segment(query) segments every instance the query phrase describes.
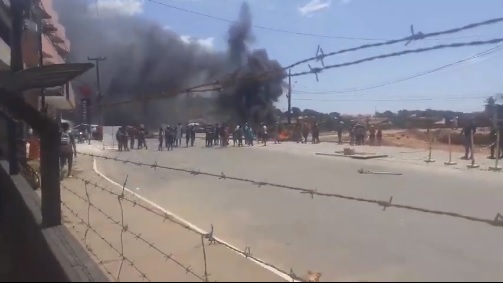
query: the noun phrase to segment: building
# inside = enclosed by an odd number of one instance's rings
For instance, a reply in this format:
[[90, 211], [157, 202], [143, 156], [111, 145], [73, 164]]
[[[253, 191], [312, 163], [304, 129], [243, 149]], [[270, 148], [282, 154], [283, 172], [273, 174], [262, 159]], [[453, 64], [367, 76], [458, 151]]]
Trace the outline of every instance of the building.
[[[53, 0], [31, 0], [31, 8], [25, 21], [25, 26], [22, 38], [23, 53], [23, 57], [25, 68], [51, 64], [60, 64], [65, 62], [70, 50], [70, 42], [66, 37], [64, 27], [59, 23], [57, 14], [53, 7]], [[55, 88], [43, 90], [38, 89], [25, 92], [25, 100], [37, 109], [41, 109], [42, 103], [42, 92], [44, 92], [45, 102], [47, 108], [48, 114], [55, 117], [59, 110], [70, 110], [75, 108], [75, 95], [71, 82], [63, 86]], [[6, 66], [10, 66], [10, 50], [8, 46], [11, 22], [10, 15], [10, 0], [0, 0], [0, 31], [3, 42], [0, 42], [0, 65]]]

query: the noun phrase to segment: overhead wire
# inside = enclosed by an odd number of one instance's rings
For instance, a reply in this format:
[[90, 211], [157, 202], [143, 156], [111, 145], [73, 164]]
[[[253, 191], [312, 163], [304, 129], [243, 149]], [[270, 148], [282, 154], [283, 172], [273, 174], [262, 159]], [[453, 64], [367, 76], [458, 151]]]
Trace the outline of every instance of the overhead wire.
[[[294, 35], [312, 37], [334, 39], [348, 40], [371, 41], [387, 41], [390, 39], [382, 38], [356, 37], [318, 34], [306, 32], [295, 31], [265, 26], [259, 25], [252, 25], [252, 27], [259, 29], [268, 31]], [[237, 21], [196, 11], [180, 7], [157, 0], [147, 0], [147, 1], [175, 10], [208, 18], [229, 23], [233, 23]], [[431, 38], [427, 40], [447, 40], [469, 38], [478, 37], [481, 35], [470, 35], [466, 36], [455, 37], [445, 38]]]

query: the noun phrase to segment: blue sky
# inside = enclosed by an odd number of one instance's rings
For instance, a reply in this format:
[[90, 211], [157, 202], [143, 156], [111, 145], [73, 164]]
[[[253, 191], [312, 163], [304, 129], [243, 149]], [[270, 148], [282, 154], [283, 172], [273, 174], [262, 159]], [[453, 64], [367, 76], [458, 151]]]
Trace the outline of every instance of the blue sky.
[[[327, 38], [277, 32], [254, 28], [255, 40], [251, 48], [265, 48], [270, 56], [285, 66], [301, 59], [314, 56], [319, 44], [326, 53], [382, 40], [397, 39], [410, 35], [410, 24], [414, 25], [416, 31], [427, 33], [463, 26], [467, 24], [503, 16], [503, 0], [295, 0], [249, 0], [254, 25], [304, 33], [357, 38], [353, 39]], [[376, 111], [407, 109], [444, 109], [466, 111], [482, 110], [484, 98], [503, 91], [503, 50], [436, 72], [413, 79], [383, 87], [346, 93], [335, 93], [344, 89], [361, 88], [396, 80], [451, 63], [491, 48], [496, 45], [481, 46], [442, 50], [378, 60], [349, 67], [327, 70], [319, 75], [319, 83], [313, 75], [293, 78], [292, 106], [326, 112], [361, 113], [372, 113]], [[102, 7], [108, 6], [126, 10], [135, 16], [145, 17], [179, 33], [186, 39], [192, 37], [217, 50], [226, 50], [226, 36], [229, 23], [185, 12], [158, 4], [148, 0], [99, 0]], [[407, 46], [398, 44], [387, 47], [374, 48], [332, 57], [325, 59], [325, 64], [342, 63], [376, 55], [443, 44], [503, 38], [503, 23], [439, 37], [433, 40], [416, 41]], [[184, 9], [232, 20], [236, 20], [242, 0], [154, 0]], [[292, 73], [308, 70], [308, 66], [304, 64], [292, 69]], [[286, 97], [282, 97], [277, 106], [286, 110]], [[319, 66], [320, 62], [311, 62], [311, 66]]]

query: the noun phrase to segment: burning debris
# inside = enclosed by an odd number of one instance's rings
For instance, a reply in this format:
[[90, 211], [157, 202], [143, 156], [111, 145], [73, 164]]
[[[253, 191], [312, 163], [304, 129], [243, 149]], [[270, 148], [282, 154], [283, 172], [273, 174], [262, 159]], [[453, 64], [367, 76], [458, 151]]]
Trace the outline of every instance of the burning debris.
[[[253, 41], [251, 29], [252, 20], [248, 5], [244, 3], [241, 9], [239, 20], [229, 28], [228, 49], [225, 53], [213, 51], [195, 42], [186, 42], [175, 32], [138, 17], [111, 11], [100, 11], [98, 18], [94, 9], [90, 9], [86, 0], [55, 0], [55, 4], [72, 45], [69, 60], [76, 62], [86, 62], [88, 56], [107, 56], [107, 61], [100, 65], [101, 70], [102, 90], [106, 102], [123, 101], [129, 99], [137, 99], [141, 102], [144, 97], [163, 94], [174, 97], [178, 95], [186, 88], [218, 79], [222, 83], [223, 91], [210, 93], [201, 95], [213, 97], [212, 103], [206, 105], [204, 110], [200, 109], [200, 115], [210, 115], [211, 111], [232, 117], [240, 122], [249, 121], [265, 121], [273, 119], [274, 104], [282, 93], [282, 81], [286, 75], [277, 61], [270, 60], [265, 50], [250, 51], [248, 44]], [[185, 121], [193, 118], [191, 105], [186, 109], [179, 109], [180, 102], [174, 103], [170, 98], [123, 105], [106, 110], [105, 116], [108, 123], [143, 123], [150, 126], [155, 126], [167, 121]], [[91, 72], [81, 77], [76, 84], [95, 85], [95, 76]], [[190, 98], [178, 96], [176, 100], [192, 101]], [[263, 77], [264, 71], [271, 75]]]

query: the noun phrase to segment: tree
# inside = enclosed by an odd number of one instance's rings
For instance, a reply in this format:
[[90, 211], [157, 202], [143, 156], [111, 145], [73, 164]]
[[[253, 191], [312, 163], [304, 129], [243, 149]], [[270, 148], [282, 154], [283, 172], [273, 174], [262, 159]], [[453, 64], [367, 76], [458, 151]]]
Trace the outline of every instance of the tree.
[[339, 112], [331, 112], [330, 111], [329, 116], [333, 118], [339, 119], [341, 115]]
[[487, 98], [485, 102], [485, 111], [491, 118], [494, 113], [494, 110], [496, 105], [496, 101], [495, 101], [494, 97], [490, 96], [492, 97]]
[[292, 113], [292, 116], [297, 118], [298, 117], [302, 114], [302, 110], [301, 112], [300, 108], [296, 107], [292, 107], [291, 109]]

